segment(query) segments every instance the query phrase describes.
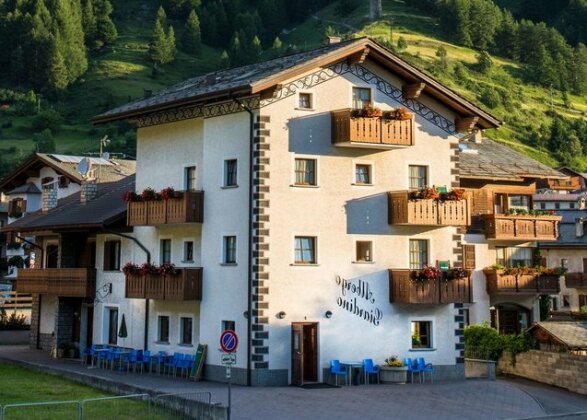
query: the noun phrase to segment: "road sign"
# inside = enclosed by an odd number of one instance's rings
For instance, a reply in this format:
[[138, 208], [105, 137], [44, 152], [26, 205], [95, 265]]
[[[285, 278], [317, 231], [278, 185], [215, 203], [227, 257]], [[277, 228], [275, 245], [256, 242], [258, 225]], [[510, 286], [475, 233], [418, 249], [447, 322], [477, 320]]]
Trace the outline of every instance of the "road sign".
[[227, 354], [222, 354], [221, 357], [221, 361], [223, 365], [231, 365], [236, 364], [236, 354], [234, 353], [229, 353]]
[[224, 352], [229, 353], [235, 352], [238, 346], [238, 338], [235, 332], [231, 330], [226, 330], [221, 334], [220, 339], [220, 344], [221, 348]]

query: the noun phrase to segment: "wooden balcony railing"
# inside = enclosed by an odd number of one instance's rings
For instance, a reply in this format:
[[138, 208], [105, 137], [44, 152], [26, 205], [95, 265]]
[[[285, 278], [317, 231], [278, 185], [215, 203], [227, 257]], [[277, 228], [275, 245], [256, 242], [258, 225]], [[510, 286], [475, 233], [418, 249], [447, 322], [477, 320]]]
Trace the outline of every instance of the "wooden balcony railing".
[[461, 226], [466, 226], [470, 224], [470, 204], [468, 199], [464, 199], [459, 201], [446, 201], [422, 199], [414, 200], [410, 199], [408, 190], [401, 192], [388, 192], [388, 216], [389, 224], [420, 225]]
[[332, 144], [337, 146], [356, 147], [364, 147], [387, 148], [410, 146], [414, 145], [414, 122], [413, 118], [408, 120], [399, 120], [385, 119], [381, 117], [352, 117], [352, 109], [345, 109], [331, 112], [332, 132]]
[[168, 224], [197, 223], [203, 223], [204, 199], [204, 191], [188, 191], [182, 192], [182, 196], [178, 198], [170, 198], [166, 200], [157, 200], [141, 202], [132, 202], [128, 203], [127, 212], [127, 226], [154, 226]]
[[491, 270], [483, 270], [486, 277], [487, 292], [491, 295], [508, 294], [557, 294], [560, 290], [559, 275], [546, 275], [539, 273], [515, 274], [505, 274], [504, 270]]
[[65, 297], [79, 297], [92, 298], [95, 296], [96, 278], [96, 270], [87, 268], [52, 268], [48, 269], [19, 269], [17, 275], [16, 288], [17, 292], [21, 293], [50, 294]]
[[538, 240], [557, 240], [559, 232], [559, 224], [562, 218], [561, 216], [552, 216], [548, 215], [542, 216], [511, 216], [500, 214], [484, 215], [485, 234], [488, 239], [509, 240], [527, 240], [531, 241]]
[[442, 279], [420, 280], [414, 279], [412, 270], [392, 269], [389, 272], [389, 288], [390, 294], [389, 298], [391, 303], [428, 304], [470, 303], [472, 296], [472, 285], [470, 277], [448, 280]]
[[180, 268], [177, 275], [148, 275], [144, 276], [140, 275], [130, 275], [126, 277], [126, 298], [149, 299], [176, 301], [189, 301], [193, 300], [202, 301], [202, 268]]
[[567, 288], [587, 288], [587, 273], [565, 273], [565, 284]]

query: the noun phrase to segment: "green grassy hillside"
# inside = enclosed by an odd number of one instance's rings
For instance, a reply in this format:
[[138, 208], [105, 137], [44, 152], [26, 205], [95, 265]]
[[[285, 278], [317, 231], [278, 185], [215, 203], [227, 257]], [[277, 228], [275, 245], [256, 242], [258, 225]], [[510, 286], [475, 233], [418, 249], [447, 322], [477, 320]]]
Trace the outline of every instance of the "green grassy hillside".
[[[555, 159], [546, 151], [530, 146], [528, 134], [531, 130], [540, 131], [542, 126], [550, 124], [552, 109], [570, 118], [584, 118], [587, 113], [587, 98], [569, 95], [566, 107], [560, 93], [525, 83], [519, 64], [493, 56], [493, 69], [486, 75], [476, 71], [476, 51], [446, 43], [435, 19], [424, 15], [401, 0], [383, 0], [384, 14], [381, 20], [372, 23], [368, 18], [368, 1], [348, 17], [342, 18], [336, 14], [336, 4], [323, 9], [299, 26], [289, 29], [282, 37], [283, 45], [294, 44], [299, 50], [321, 46], [326, 28], [330, 26], [344, 36], [371, 36], [394, 44], [401, 36], [407, 43], [407, 48], [400, 53], [406, 60], [429, 72], [468, 99], [481, 104], [484, 91], [495, 89], [502, 97], [502, 101], [493, 107], [483, 106], [506, 122], [505, 126], [487, 134], [503, 143], [549, 165], [557, 165]], [[156, 5], [136, 0], [115, 3], [119, 37], [114, 46], [91, 60], [88, 72], [53, 105], [65, 116], [61, 129], [55, 133], [58, 153], [81, 153], [97, 151], [99, 139], [106, 133], [116, 141], [131, 137], [133, 133], [117, 127], [91, 127], [89, 117], [143, 95], [144, 88], [156, 91], [184, 79], [220, 68], [220, 51], [205, 46], [199, 56], [192, 56], [179, 52], [175, 63], [164, 67], [164, 73], [154, 78], [147, 55]], [[0, 113], [0, 152], [5, 156], [20, 157], [31, 151], [33, 147], [30, 117], [5, 116]], [[436, 52], [440, 45], [447, 50], [448, 68], [438, 72]], [[577, 159], [577, 166], [587, 169], [587, 157]], [[178, 22], [174, 25], [180, 38], [182, 24]]]

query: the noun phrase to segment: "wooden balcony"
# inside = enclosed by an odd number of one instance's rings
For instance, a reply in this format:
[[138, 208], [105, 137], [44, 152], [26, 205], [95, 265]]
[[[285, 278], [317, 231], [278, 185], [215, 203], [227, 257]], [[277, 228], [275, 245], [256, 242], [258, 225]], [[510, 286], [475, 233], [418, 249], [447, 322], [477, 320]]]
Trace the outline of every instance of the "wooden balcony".
[[204, 199], [204, 191], [188, 191], [182, 193], [182, 197], [163, 200], [157, 200], [142, 202], [132, 202], [128, 203], [127, 212], [127, 226], [153, 226], [169, 224], [203, 223]]
[[399, 120], [385, 119], [381, 117], [352, 117], [352, 109], [345, 109], [331, 112], [332, 136], [332, 144], [336, 146], [348, 147], [371, 148], [393, 148], [411, 146], [415, 144], [414, 135], [414, 119], [404, 120]]
[[484, 215], [484, 220], [485, 234], [488, 239], [522, 241], [520, 240], [533, 241], [547, 240], [550, 241], [557, 240], [559, 231], [559, 224], [562, 218], [561, 216], [552, 216], [548, 215], [542, 216], [511, 216], [500, 214]]
[[539, 273], [517, 274], [505, 274], [504, 270], [483, 270], [486, 277], [486, 285], [488, 294], [493, 295], [514, 295], [523, 294], [527, 295], [544, 294], [555, 294], [560, 291], [559, 276], [553, 275], [544, 275]]
[[178, 274], [173, 276], [153, 275], [130, 275], [126, 277], [126, 298], [147, 299], [151, 299], [173, 301], [202, 301], [202, 268], [183, 268], [178, 270]]
[[426, 304], [470, 303], [472, 296], [472, 284], [470, 278], [447, 280], [442, 279], [424, 280], [419, 280], [413, 279], [413, 270], [403, 270], [391, 269], [389, 272], [389, 288], [390, 294], [389, 299], [391, 303]]
[[429, 200], [422, 199], [414, 200], [410, 199], [408, 190], [401, 192], [388, 192], [388, 216], [389, 224], [408, 225], [425, 225], [448, 226], [466, 226], [470, 224], [470, 203], [468, 199], [464, 199], [459, 201], [451, 201]]
[[565, 273], [565, 284], [567, 288], [583, 288], [587, 289], [587, 273]]
[[42, 294], [49, 294], [64, 297], [73, 297], [92, 298], [95, 296], [96, 278], [96, 270], [85, 268], [51, 268], [49, 269], [19, 269], [17, 278], [16, 287], [17, 292], [21, 293]]

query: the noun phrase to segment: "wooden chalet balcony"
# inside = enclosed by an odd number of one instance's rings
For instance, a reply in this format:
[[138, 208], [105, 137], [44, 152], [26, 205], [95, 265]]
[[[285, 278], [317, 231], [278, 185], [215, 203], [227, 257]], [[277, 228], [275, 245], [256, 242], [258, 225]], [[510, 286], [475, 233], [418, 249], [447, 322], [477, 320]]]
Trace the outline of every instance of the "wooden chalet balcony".
[[587, 288], [587, 273], [565, 273], [565, 283], [567, 288]]
[[19, 269], [17, 278], [16, 287], [17, 292], [21, 293], [42, 294], [49, 294], [64, 297], [73, 297], [92, 298], [95, 296], [96, 278], [96, 270], [87, 268], [50, 268], [48, 269]]
[[488, 239], [507, 240], [523, 240], [534, 241], [545, 240], [552, 241], [558, 239], [559, 225], [562, 218], [561, 216], [543, 215], [539, 216], [525, 215], [526, 216], [515, 215], [493, 214], [484, 216], [485, 235]]
[[345, 109], [331, 112], [332, 134], [332, 144], [336, 146], [368, 148], [393, 148], [411, 146], [415, 144], [414, 133], [414, 119], [402, 120], [385, 119], [381, 117], [352, 117], [352, 109]]
[[204, 195], [204, 191], [189, 191], [181, 193], [181, 197], [164, 200], [141, 201], [128, 203], [127, 212], [127, 226], [153, 226], [169, 224], [198, 223], [203, 223]]
[[413, 278], [413, 270], [401, 269], [389, 269], [389, 288], [390, 294], [389, 299], [391, 303], [426, 304], [470, 303], [472, 296], [472, 284], [470, 278], [446, 280], [445, 279], [417, 280]]
[[535, 294], [555, 294], [560, 291], [559, 276], [555, 275], [546, 275], [539, 273], [517, 274], [505, 274], [504, 270], [492, 270], [483, 270], [486, 277], [487, 292], [491, 295], [499, 295], [522, 294], [530, 295]]
[[569, 179], [549, 179], [545, 181], [549, 189], [558, 190], [577, 190], [581, 188], [581, 183], [580, 185], [579, 177], [572, 177]]
[[150, 299], [174, 301], [190, 301], [194, 300], [198, 301], [202, 301], [202, 268], [180, 268], [177, 275], [130, 275], [126, 277], [126, 298], [146, 299]]
[[427, 199], [410, 199], [408, 190], [401, 192], [388, 192], [388, 216], [389, 224], [408, 225], [426, 225], [449, 226], [466, 226], [470, 224], [470, 207], [469, 200], [465, 199], [458, 201], [446, 201]]

